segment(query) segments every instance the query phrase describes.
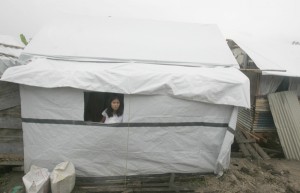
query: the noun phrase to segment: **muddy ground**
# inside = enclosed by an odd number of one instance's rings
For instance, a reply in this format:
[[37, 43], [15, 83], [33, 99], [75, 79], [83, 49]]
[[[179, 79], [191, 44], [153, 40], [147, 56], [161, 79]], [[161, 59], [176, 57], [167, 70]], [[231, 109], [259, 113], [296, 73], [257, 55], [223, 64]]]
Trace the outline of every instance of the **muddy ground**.
[[[222, 177], [218, 178], [216, 176], [210, 175], [179, 184], [182, 186], [194, 187], [195, 192], [210, 193], [215, 193], [220, 192], [227, 193], [235, 193], [239, 192], [244, 193], [263, 193], [267, 192], [278, 193], [300, 193], [300, 161], [291, 161], [284, 159], [272, 159], [265, 161], [252, 160], [252, 161], [245, 158], [232, 158], [231, 161], [230, 168], [226, 171]], [[2, 169], [0, 176], [0, 193], [19, 193], [24, 192], [22, 181], [23, 172], [10, 171], [6, 172]], [[77, 186], [73, 192], [78, 193], [89, 192]]]

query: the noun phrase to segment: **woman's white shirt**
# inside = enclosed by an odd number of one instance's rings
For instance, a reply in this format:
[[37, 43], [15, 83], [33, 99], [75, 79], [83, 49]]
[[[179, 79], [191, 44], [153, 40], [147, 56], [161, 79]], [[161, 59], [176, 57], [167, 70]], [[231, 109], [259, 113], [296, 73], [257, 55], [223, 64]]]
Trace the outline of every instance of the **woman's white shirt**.
[[119, 116], [118, 116], [115, 114], [114, 113], [112, 117], [108, 117], [107, 113], [106, 112], [107, 109], [105, 109], [102, 113], [102, 114], [105, 118], [105, 122], [103, 122], [107, 124], [116, 123], [121, 123], [123, 120], [123, 115]]

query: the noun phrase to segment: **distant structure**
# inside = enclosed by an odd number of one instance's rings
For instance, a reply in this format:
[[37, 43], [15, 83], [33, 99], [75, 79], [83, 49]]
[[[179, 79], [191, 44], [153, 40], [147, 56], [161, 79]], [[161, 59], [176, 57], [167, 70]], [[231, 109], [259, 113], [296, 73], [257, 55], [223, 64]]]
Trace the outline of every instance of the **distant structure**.
[[254, 41], [246, 38], [237, 40], [239, 41], [226, 40], [232, 52], [240, 66], [240, 70], [250, 79], [250, 92], [251, 108], [240, 108], [239, 111], [237, 125], [240, 128], [259, 133], [260, 132], [276, 132], [276, 130], [268, 99], [268, 95], [274, 93], [285, 91], [293, 91], [299, 98], [300, 94], [300, 77], [299, 70], [297, 70], [297, 56], [293, 54], [294, 48], [292, 47], [300, 43], [295, 41], [290, 45], [275, 46], [264, 49], [267, 45], [262, 41]]
[[[17, 84], [5, 82], [0, 82], [0, 165], [23, 165], [23, 145], [21, 119], [20, 96], [19, 91], [19, 87]], [[0, 77], [7, 68], [19, 65], [18, 58], [20, 54], [24, 47], [22, 44], [12, 37], [8, 36], [0, 35]]]

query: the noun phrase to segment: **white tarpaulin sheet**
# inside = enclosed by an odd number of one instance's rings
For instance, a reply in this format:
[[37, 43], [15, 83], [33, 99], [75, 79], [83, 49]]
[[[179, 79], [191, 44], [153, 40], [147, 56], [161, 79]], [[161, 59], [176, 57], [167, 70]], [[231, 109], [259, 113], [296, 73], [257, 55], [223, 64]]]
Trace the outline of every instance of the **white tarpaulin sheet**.
[[10, 36], [0, 35], [0, 77], [1, 77], [4, 71], [8, 68], [13, 66], [20, 65], [17, 63], [17, 59], [20, 55], [23, 50], [23, 45], [22, 45], [16, 40], [12, 37]]
[[[84, 91], [70, 88], [57, 88], [51, 89], [27, 86], [21, 86], [22, 108], [24, 139], [24, 158], [25, 170], [27, 172], [32, 164], [39, 165], [52, 170], [60, 161], [68, 160], [73, 162], [78, 176], [115, 176], [177, 172], [181, 173], [204, 172], [214, 172], [221, 175], [223, 168], [228, 168], [230, 157], [230, 149], [234, 135], [228, 131], [228, 127], [235, 129], [237, 108], [226, 105], [217, 105], [178, 99], [167, 96], [155, 95], [151, 96], [141, 95], [124, 95], [124, 126], [111, 126], [99, 123], [89, 123], [83, 121]], [[81, 112], [81, 117], [71, 117], [73, 107], [75, 111]], [[63, 103], [70, 95], [74, 95], [67, 103], [65, 108]], [[40, 97], [31, 99], [31, 97], [39, 93]], [[66, 115], [57, 113], [62, 110]], [[67, 106], [70, 111], [64, 111]], [[194, 123], [203, 123], [198, 126]], [[33, 109], [32, 112], [25, 109]], [[81, 101], [76, 100], [82, 97]]]
[[18, 47], [23, 48], [24, 46], [21, 42], [15, 39], [14, 37], [5, 35], [0, 35], [0, 44], [5, 45], [14, 46]]
[[207, 25], [192, 23], [168, 22], [145, 20], [138, 20], [107, 18], [96, 18], [90, 17], [84, 18], [83, 16], [72, 20], [67, 20], [61, 19], [46, 26], [34, 37], [26, 48], [23, 54], [36, 55], [43, 55], [50, 56], [62, 59], [113, 61], [129, 62], [134, 61], [144, 63], [175, 64], [179, 65], [202, 66], [233, 66], [239, 68], [237, 63], [226, 43], [225, 39], [216, 25], [206, 24]]
[[242, 33], [238, 35], [236, 34], [230, 37], [236, 43], [247, 53], [257, 66], [262, 71], [263, 75], [276, 75], [285, 76], [300, 77], [300, 36], [297, 38], [293, 36], [289, 37], [281, 36], [275, 38], [271, 37], [266, 37], [258, 35], [246, 35]]
[[222, 67], [209, 68], [161, 65], [133, 63], [97, 63], [61, 61], [44, 59], [37, 59], [26, 65], [10, 68], [3, 75], [2, 80], [26, 85], [50, 88], [63, 87], [70, 87], [93, 91], [122, 93], [125, 94], [138, 94], [151, 95], [155, 94], [170, 95], [184, 99], [204, 102], [216, 104], [221, 104], [246, 107], [250, 107], [249, 92], [249, 81], [247, 77], [241, 73], [238, 69], [230, 67], [226, 68]]
[[[79, 176], [113, 176], [132, 175], [149, 174], [168, 173], [172, 172], [177, 173], [191, 173], [200, 172], [204, 173], [208, 172], [213, 173], [215, 170], [218, 158], [227, 128], [205, 127], [156, 127], [110, 127], [66, 125], [23, 123], [24, 139], [25, 146], [24, 150], [25, 172], [33, 164], [37, 164], [52, 170], [56, 164], [64, 160], [69, 160], [73, 162], [76, 168], [76, 174]], [[226, 159], [231, 156], [226, 152]], [[227, 142], [231, 144], [234, 136], [232, 134], [232, 140]], [[224, 169], [229, 165], [223, 165]]]

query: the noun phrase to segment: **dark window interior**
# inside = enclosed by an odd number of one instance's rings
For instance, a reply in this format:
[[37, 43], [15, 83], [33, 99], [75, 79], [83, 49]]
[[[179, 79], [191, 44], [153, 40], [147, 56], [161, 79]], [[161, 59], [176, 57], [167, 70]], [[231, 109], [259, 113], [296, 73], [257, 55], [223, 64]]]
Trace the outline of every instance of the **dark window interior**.
[[94, 92], [85, 92], [84, 95], [84, 102], [85, 106], [84, 113], [84, 119], [85, 121], [100, 122], [100, 121], [102, 118], [102, 113], [108, 106], [110, 97], [114, 95], [118, 95], [121, 101], [120, 101], [123, 106], [124, 104], [124, 95], [122, 94], [114, 93]]

